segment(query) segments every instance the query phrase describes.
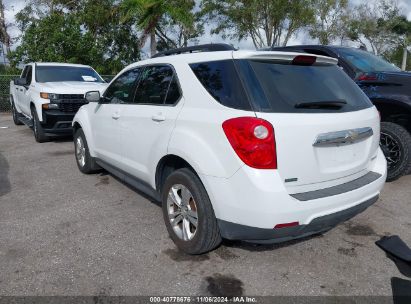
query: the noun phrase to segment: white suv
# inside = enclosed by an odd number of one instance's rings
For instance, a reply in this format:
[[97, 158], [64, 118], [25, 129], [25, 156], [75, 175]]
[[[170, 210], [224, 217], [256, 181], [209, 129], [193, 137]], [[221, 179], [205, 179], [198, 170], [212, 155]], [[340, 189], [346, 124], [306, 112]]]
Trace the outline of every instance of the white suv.
[[344, 72], [336, 65], [337, 61], [328, 57], [279, 52], [236, 51], [225, 45], [209, 45], [181, 49], [130, 65], [115, 77], [101, 98], [99, 92], [87, 92], [86, 97], [90, 103], [80, 109], [73, 120], [75, 152], [79, 169], [85, 173], [90, 173], [102, 167], [139, 190], [162, 201], [164, 220], [171, 238], [182, 251], [191, 254], [204, 253], [218, 246], [222, 238], [260, 242], [280, 242], [326, 231], [364, 210], [377, 200], [386, 178], [386, 161], [379, 147], [380, 122], [378, 112], [366, 96]]

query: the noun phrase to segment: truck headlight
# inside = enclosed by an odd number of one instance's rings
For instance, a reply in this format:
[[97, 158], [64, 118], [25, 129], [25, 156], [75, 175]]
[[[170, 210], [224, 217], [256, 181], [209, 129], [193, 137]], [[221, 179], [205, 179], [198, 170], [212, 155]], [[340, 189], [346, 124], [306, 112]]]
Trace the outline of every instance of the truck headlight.
[[41, 92], [40, 95], [41, 98], [46, 99], [58, 99], [59, 95], [58, 97], [58, 94], [51, 93]]

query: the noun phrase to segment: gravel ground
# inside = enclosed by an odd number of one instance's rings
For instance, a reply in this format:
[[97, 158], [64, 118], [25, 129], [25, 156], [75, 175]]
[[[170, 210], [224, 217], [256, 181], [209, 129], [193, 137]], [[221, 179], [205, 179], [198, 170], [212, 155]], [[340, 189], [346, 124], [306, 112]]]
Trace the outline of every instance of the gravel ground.
[[76, 167], [71, 139], [58, 139], [42, 144], [36, 143], [31, 130], [25, 126], [14, 126], [10, 115], [0, 115], [0, 295], [210, 295], [230, 294], [241, 295], [381, 295], [392, 296], [391, 277], [404, 278], [395, 265], [374, 243], [385, 235], [397, 234], [411, 246], [411, 175], [386, 185], [379, 201], [360, 215], [325, 234], [279, 245], [253, 245], [241, 242], [225, 242], [216, 250], [203, 256], [188, 256], [178, 252], [166, 232], [159, 204], [151, 201], [107, 173], [84, 176]]

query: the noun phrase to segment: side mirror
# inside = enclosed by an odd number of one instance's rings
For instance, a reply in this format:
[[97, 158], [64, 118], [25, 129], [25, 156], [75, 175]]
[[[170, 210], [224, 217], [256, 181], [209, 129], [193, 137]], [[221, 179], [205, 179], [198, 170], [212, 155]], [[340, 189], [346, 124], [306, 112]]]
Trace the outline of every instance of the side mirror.
[[100, 100], [100, 92], [98, 91], [90, 91], [85, 94], [85, 97], [86, 101], [91, 102], [99, 102]]
[[26, 86], [27, 84], [27, 80], [24, 78], [17, 78], [14, 80], [14, 84], [18, 86]]

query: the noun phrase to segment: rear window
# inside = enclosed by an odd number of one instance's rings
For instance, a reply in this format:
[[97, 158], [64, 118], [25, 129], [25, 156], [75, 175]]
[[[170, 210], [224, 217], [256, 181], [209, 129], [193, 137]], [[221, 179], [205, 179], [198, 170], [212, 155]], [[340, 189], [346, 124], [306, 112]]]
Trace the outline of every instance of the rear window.
[[[286, 113], [307, 112], [344, 112], [355, 111], [371, 107], [372, 103], [359, 87], [336, 65], [318, 65], [306, 66], [287, 64], [281, 64], [270, 61], [241, 60], [240, 64], [242, 73], [249, 91], [254, 93], [251, 94], [253, 100], [257, 111], [268, 112], [282, 112]], [[338, 103], [341, 105], [335, 108], [325, 107], [305, 107], [303, 106], [316, 103]]]
[[357, 70], [364, 72], [396, 72], [401, 71], [401, 69], [390, 63], [382, 58], [363, 50], [358, 49], [344, 48], [339, 48], [338, 51], [341, 57], [342, 57], [347, 61], [353, 65]]
[[210, 94], [219, 102], [227, 107], [246, 110], [254, 110], [258, 112], [299, 113], [350, 112], [372, 107], [372, 103], [357, 85], [336, 65], [317, 64], [310, 66], [304, 65], [292, 65], [287, 62], [247, 60], [226, 60], [220, 61], [200, 63], [190, 65], [197, 77]]

